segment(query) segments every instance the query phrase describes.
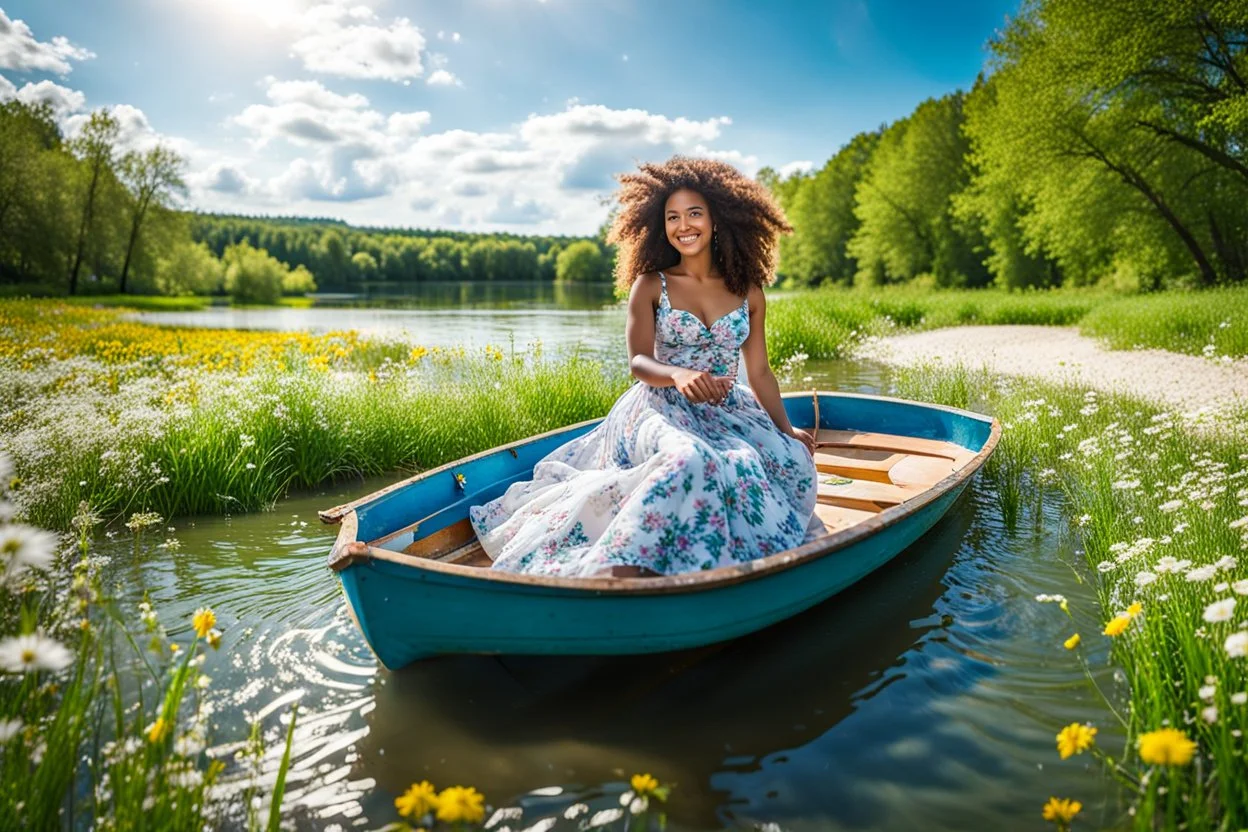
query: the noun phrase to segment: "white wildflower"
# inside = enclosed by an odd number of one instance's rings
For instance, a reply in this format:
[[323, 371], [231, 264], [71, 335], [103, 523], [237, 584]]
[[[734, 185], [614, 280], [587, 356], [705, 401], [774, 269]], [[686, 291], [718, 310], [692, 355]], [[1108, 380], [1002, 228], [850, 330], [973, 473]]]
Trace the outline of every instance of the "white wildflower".
[[624, 816], [623, 810], [618, 808], [613, 808], [595, 812], [589, 820], [588, 827], [593, 828], [615, 822]]
[[1192, 582], [1197, 582], [1211, 580], [1216, 576], [1216, 566], [1211, 564], [1190, 569], [1185, 576], [1187, 581]]
[[1216, 693], [1216, 685], [1210, 684], [1199, 687], [1198, 691], [1199, 699], [1207, 701], [1211, 701], [1214, 697]]
[[1156, 581], [1158, 576], [1152, 572], [1142, 571], [1136, 575], [1135, 580], [1136, 586], [1142, 588]]
[[14, 719], [10, 720], [0, 720], [0, 745], [4, 744], [19, 734], [23, 727], [23, 723], [19, 720]]
[[1237, 595], [1248, 595], [1248, 579], [1242, 579], [1231, 584], [1231, 588]]
[[1235, 658], [1248, 656], [1248, 631], [1238, 631], [1228, 636], [1223, 646], [1229, 656]]
[[1221, 558], [1214, 564], [1217, 569], [1221, 571], [1229, 570], [1234, 568], [1239, 564], [1235, 556], [1227, 555]]
[[1243, 705], [1248, 703], [1248, 692], [1242, 691], [1231, 695], [1230, 700], [1231, 703], [1237, 705]]
[[0, 642], [0, 669], [14, 673], [36, 670], [60, 671], [72, 663], [74, 655], [60, 642], [37, 633], [7, 638]]
[[57, 536], [49, 532], [21, 524], [13, 524], [0, 527], [0, 564], [6, 575], [18, 574], [28, 568], [44, 569], [50, 566], [55, 555], [58, 543]]
[[1158, 507], [1161, 512], [1170, 513], [1175, 511], [1182, 507], [1184, 501], [1176, 499], [1163, 503]]
[[1211, 623], [1216, 623], [1230, 620], [1233, 616], [1236, 603], [1236, 599], [1232, 598], [1228, 598], [1209, 604], [1205, 609], [1202, 616], [1205, 621]]
[[1207, 723], [1212, 724], [1217, 721], [1218, 712], [1216, 706], [1211, 705], [1204, 708], [1201, 712], [1201, 716]]

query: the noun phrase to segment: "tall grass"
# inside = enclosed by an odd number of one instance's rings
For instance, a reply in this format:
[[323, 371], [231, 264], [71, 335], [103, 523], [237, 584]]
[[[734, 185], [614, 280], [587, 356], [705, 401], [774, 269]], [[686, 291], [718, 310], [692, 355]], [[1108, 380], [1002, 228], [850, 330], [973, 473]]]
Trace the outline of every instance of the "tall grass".
[[[1125, 685], [1107, 694], [1123, 718], [1129, 740], [1122, 759], [1107, 760], [1108, 769], [1137, 793], [1131, 823], [1136, 828], [1240, 829], [1248, 826], [1248, 778], [1244, 777], [1244, 733], [1248, 728], [1248, 638], [1241, 607], [1248, 602], [1248, 457], [1241, 435], [1247, 413], [1176, 415], [1137, 400], [1059, 385], [1008, 381], [979, 372], [945, 366], [901, 369], [895, 379], [901, 396], [983, 409], [1003, 420], [1004, 436], [988, 472], [1015, 484], [1002, 495], [1006, 503], [1057, 492], [1082, 542], [1086, 561], [1083, 577], [1096, 585], [1106, 633], [1083, 633], [1081, 642], [1111, 638], [1113, 659], [1125, 671]], [[1165, 740], [1172, 750], [1183, 751], [1176, 736], [1151, 733], [1169, 726], [1196, 743], [1194, 758], [1184, 763], [1179, 752], [1168, 766], [1157, 759], [1157, 744]], [[1068, 653], [1057, 643], [1054, 652], [1080, 661], [1082, 647]]]
[[953, 326], [1019, 324], [1053, 326], [1079, 326], [1082, 333], [1104, 340], [1112, 349], [1152, 347], [1199, 355], [1238, 357], [1248, 355], [1248, 287], [1195, 293], [1168, 292], [1153, 295], [1123, 296], [1097, 290], [1066, 290], [1011, 292], [988, 290], [937, 290], [903, 286], [844, 289], [831, 288], [780, 295], [768, 303], [768, 345], [770, 357], [781, 361], [800, 351], [812, 358], [846, 358], [866, 337]]

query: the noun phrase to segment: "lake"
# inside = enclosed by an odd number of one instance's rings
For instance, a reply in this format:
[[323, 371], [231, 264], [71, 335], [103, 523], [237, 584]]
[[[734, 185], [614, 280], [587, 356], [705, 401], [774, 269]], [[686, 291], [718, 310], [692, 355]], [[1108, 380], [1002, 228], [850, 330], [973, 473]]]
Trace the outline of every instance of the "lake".
[[[1012, 528], [1003, 518], [996, 484], [981, 472], [947, 517], [920, 541], [865, 581], [796, 618], [742, 639], [694, 651], [625, 658], [443, 657], [393, 672], [380, 668], [348, 615], [337, 580], [324, 564], [335, 530], [317, 522], [316, 511], [369, 493], [390, 480], [349, 481], [281, 501], [271, 512], [243, 516], [186, 518], [169, 521], [181, 548], [133, 554], [125, 535], [99, 543], [123, 575], [131, 602], [147, 588], [172, 635], [185, 634], [197, 606], [213, 606], [226, 639], [204, 668], [214, 681], [218, 751], [225, 754], [247, 735], [247, 718], [261, 718], [272, 746], [269, 767], [275, 769], [289, 703], [301, 702], [287, 806], [299, 828], [376, 828], [394, 819], [393, 799], [414, 781], [476, 786], [492, 805], [524, 808], [515, 830], [549, 816], [569, 830], [599, 810], [615, 807], [631, 773], [648, 772], [675, 786], [668, 808], [672, 828], [698, 830], [775, 823], [785, 829], [994, 830], [1041, 826], [1040, 808], [1050, 795], [1078, 795], [1089, 823], [1118, 817], [1118, 795], [1088, 755], [1059, 761], [1053, 735], [1068, 722], [1091, 720], [1102, 726], [1101, 745], [1120, 745], [1077, 664], [1061, 645], [1073, 626], [1054, 606], [1035, 603], [1037, 593], [1065, 592], [1076, 609], [1097, 609], [1088, 586], [1072, 593], [1071, 564], [1080, 560], [1055, 494], [1026, 508]], [[623, 360], [623, 309], [604, 304], [571, 309], [552, 298], [530, 297], [530, 308], [360, 307], [143, 314], [142, 319], [185, 325], [351, 329], [435, 343], [531, 341], [586, 348]], [[785, 387], [889, 392], [889, 371], [867, 362], [812, 362]], [[1089, 655], [1103, 688], [1116, 685], [1105, 655]], [[561, 819], [566, 808], [584, 802], [592, 811], [575, 821]]]

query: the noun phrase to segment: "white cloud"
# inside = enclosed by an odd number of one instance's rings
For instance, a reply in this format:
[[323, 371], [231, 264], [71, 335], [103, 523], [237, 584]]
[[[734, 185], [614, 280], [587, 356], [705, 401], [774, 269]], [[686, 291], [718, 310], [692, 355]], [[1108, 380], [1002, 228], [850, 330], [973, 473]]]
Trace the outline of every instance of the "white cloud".
[[634, 169], [639, 162], [665, 160], [675, 152], [726, 159], [752, 175], [758, 159], [717, 144], [728, 117], [698, 120], [570, 102], [561, 112], [532, 115], [504, 130], [481, 132], [457, 129], [428, 133], [432, 118], [426, 111], [382, 113], [360, 96], [340, 95], [315, 82], [284, 82], [268, 79], [269, 103], [245, 108], [231, 123], [245, 130], [257, 153], [251, 160], [208, 168], [194, 180], [198, 200], [219, 210], [246, 210], [250, 207], [285, 213], [325, 214], [324, 201], [335, 201], [334, 214], [354, 223], [518, 230], [536, 233], [590, 233], [607, 213], [600, 199], [616, 186], [611, 174]]
[[778, 167], [777, 172], [781, 179], [785, 179], [794, 174], [799, 173], [804, 174], [814, 170], [814, 163], [809, 160], [795, 160]]
[[300, 20], [300, 35], [291, 47], [293, 55], [302, 61], [304, 67], [311, 71], [351, 78], [395, 80], [422, 76], [424, 72], [422, 57], [426, 43], [421, 31], [406, 18], [397, 18], [386, 25], [378, 25], [375, 13], [366, 6], [348, 7], [341, 3], [328, 3], [310, 9]]
[[59, 85], [51, 81], [45, 80], [33, 83], [29, 82], [19, 89], [10, 81], [0, 75], [0, 101], [16, 98], [29, 105], [47, 104], [51, 107], [54, 119], [62, 125], [70, 115], [81, 110], [85, 104], [85, 96], [82, 92]]
[[439, 69], [431, 73], [426, 83], [431, 86], [462, 86], [462, 82], [458, 78], [448, 71], [443, 69]]
[[55, 36], [49, 43], [36, 40], [30, 27], [23, 20], [11, 20], [0, 8], [0, 69], [8, 69], [22, 72], [41, 71], [54, 73], [64, 76], [72, 70], [69, 60], [82, 61], [95, 57], [93, 52], [70, 43], [64, 36]]

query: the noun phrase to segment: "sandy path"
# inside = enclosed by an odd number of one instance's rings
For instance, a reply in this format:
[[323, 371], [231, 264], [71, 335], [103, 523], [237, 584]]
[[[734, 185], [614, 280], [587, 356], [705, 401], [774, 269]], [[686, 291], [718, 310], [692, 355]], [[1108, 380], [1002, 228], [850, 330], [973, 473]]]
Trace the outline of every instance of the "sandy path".
[[1209, 407], [1220, 410], [1227, 407], [1248, 406], [1248, 359], [1227, 362], [1154, 349], [1122, 351], [1111, 351], [1072, 328], [1036, 326], [971, 326], [897, 335], [872, 340], [858, 355], [894, 364], [908, 365], [935, 359], [972, 368], [986, 367], [990, 371], [1086, 385], [1105, 392], [1120, 392], [1144, 398], [1184, 411]]

